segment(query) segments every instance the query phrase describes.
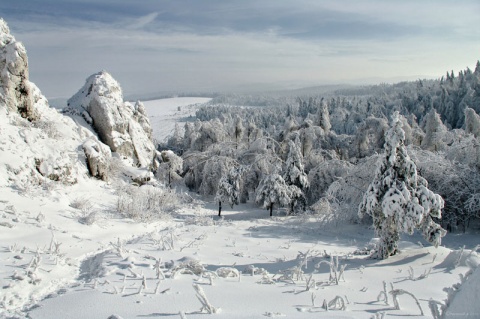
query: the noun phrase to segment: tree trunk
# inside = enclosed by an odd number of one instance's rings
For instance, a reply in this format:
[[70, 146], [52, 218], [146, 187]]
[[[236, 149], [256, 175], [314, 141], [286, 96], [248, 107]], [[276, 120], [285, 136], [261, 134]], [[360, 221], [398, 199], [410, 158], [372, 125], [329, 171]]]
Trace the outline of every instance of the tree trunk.
[[270, 206], [270, 216], [273, 216], [272, 211], [273, 211], [273, 207], [274, 203], [272, 202]]
[[219, 200], [219, 209], [218, 216], [221, 216], [222, 204], [221, 200], [220, 202]]

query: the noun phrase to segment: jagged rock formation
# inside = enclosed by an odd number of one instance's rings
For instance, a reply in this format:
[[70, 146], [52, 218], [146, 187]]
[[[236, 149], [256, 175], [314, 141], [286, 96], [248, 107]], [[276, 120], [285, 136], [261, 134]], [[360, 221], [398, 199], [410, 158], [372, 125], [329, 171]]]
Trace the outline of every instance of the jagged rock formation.
[[151, 138], [152, 130], [142, 102], [138, 102], [134, 105], [123, 100], [123, 96], [121, 88], [117, 81], [107, 72], [103, 71], [96, 74], [91, 75], [86, 81], [85, 85], [68, 101], [68, 112], [80, 115], [90, 124], [97, 133], [101, 142], [105, 143], [110, 147], [111, 151], [132, 159], [134, 165], [144, 168], [156, 169], [158, 165], [156, 159], [156, 150]]
[[54, 109], [49, 107], [48, 102], [41, 92], [28, 78], [28, 59], [24, 46], [11, 35], [8, 27], [4, 20], [0, 18], [0, 186], [10, 185], [25, 191], [39, 185], [46, 185], [53, 181], [65, 184], [74, 184], [80, 179], [87, 176], [86, 161], [82, 151], [79, 147], [85, 140], [94, 134], [84, 128], [77, 125], [71, 118], [61, 115]]
[[26, 118], [30, 121], [36, 121], [40, 116], [34, 107], [35, 99], [32, 95], [32, 83], [29, 83], [28, 60], [25, 48], [22, 43], [18, 42], [10, 33], [8, 26], [4, 20], [0, 18], [0, 103], [5, 104], [9, 110], [20, 113], [22, 117]]

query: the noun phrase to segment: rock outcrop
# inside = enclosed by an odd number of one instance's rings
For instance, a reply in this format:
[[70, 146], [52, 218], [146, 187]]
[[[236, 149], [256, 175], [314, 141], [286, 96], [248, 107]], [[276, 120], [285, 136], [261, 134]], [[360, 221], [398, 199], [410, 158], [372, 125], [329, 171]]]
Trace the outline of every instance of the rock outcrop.
[[37, 120], [40, 116], [38, 112], [34, 107], [35, 101], [32, 95], [32, 85], [29, 81], [28, 60], [25, 47], [11, 35], [8, 26], [4, 20], [0, 18], [0, 103], [5, 104], [10, 111], [18, 112], [23, 117], [31, 121]]
[[50, 107], [47, 100], [35, 84], [31, 83], [28, 78], [29, 74], [27, 54], [24, 46], [14, 38], [4, 20], [0, 19], [0, 186], [10, 185], [25, 191], [29, 190], [36, 186], [42, 185], [46, 186], [56, 182], [68, 185], [76, 183], [88, 175], [86, 159], [80, 146], [85, 140], [94, 135], [91, 131], [76, 124], [72, 119], [61, 114], [56, 110]]
[[135, 166], [144, 168], [153, 169], [157, 169], [156, 152], [155, 147], [151, 138], [152, 132], [151, 126], [142, 103], [138, 102], [134, 105], [123, 100], [123, 96], [121, 88], [117, 81], [107, 72], [103, 71], [89, 77], [84, 85], [73, 97], [69, 99], [67, 112], [80, 115], [89, 123], [98, 135], [101, 142], [109, 146], [112, 152], [116, 152], [121, 155], [131, 159]]
[[111, 159], [111, 155], [110, 150], [106, 145], [98, 141], [98, 139], [94, 136], [92, 136], [83, 143], [82, 147], [84, 151], [85, 155], [87, 159], [87, 165], [91, 175], [94, 177], [104, 180], [108, 180], [109, 167], [109, 163]]

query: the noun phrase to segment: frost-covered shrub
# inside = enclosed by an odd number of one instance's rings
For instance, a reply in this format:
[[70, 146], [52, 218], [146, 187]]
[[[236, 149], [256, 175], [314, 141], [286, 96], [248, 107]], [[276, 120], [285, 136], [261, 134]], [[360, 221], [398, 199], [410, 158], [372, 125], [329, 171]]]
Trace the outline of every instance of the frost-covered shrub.
[[44, 132], [46, 136], [52, 139], [59, 139], [57, 138], [61, 137], [61, 133], [58, 130], [55, 124], [55, 122], [41, 119], [34, 122], [34, 127], [38, 128]]
[[398, 112], [395, 112], [392, 117], [392, 127], [385, 133], [385, 154], [377, 169], [375, 177], [364, 196], [359, 208], [359, 217], [368, 214], [373, 218], [373, 225], [377, 234], [380, 238], [378, 257], [384, 259], [396, 253], [401, 232], [413, 233], [415, 229], [421, 229], [425, 239], [436, 247], [441, 243], [441, 238], [447, 233], [431, 218], [441, 218], [441, 211], [444, 206], [444, 202], [440, 195], [434, 193], [428, 189], [428, 185], [425, 179], [417, 175], [417, 169], [415, 164], [410, 158], [404, 143], [405, 136]]
[[98, 219], [98, 215], [94, 208], [94, 203], [89, 198], [83, 197], [80, 197], [73, 199], [69, 206], [78, 210], [78, 221], [83, 224], [87, 225], [91, 225], [95, 223]]
[[160, 188], [149, 185], [146, 185], [139, 187], [127, 185], [117, 190], [117, 205], [116, 209], [122, 216], [136, 220], [145, 221], [166, 218], [180, 203], [179, 198], [175, 192], [169, 189]]

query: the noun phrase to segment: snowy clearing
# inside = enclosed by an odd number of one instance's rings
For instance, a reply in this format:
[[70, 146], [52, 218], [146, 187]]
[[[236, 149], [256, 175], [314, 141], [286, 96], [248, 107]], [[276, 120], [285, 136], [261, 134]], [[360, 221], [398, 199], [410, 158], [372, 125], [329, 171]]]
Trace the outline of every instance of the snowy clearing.
[[[338, 318], [368, 318], [384, 312], [390, 317], [419, 316], [421, 310], [409, 295], [399, 296], [400, 310], [395, 310], [390, 285], [411, 293], [417, 298], [426, 317], [431, 317], [428, 302], [432, 299], [443, 304], [465, 273], [480, 263], [480, 259], [476, 253], [466, 250], [462, 252], [446, 248], [420, 247], [420, 236], [404, 236], [401, 246], [402, 253], [383, 261], [372, 259], [362, 253], [370, 240], [370, 231], [361, 226], [324, 227], [315, 219], [280, 216], [269, 218], [268, 212], [248, 204], [225, 210], [223, 218], [213, 217], [216, 208], [209, 204], [184, 208], [169, 221], [144, 224], [106, 218], [97, 225], [85, 226], [71, 219], [71, 213], [59, 213], [54, 202], [38, 199], [29, 200], [29, 205], [44, 205], [42, 211], [47, 212], [45, 220], [39, 223], [32, 218], [38, 212], [17, 213], [25, 222], [15, 224], [15, 228], [6, 230], [1, 241], [7, 244], [0, 256], [3, 262], [2, 283], [8, 308], [26, 301], [38, 303], [27, 312], [30, 318], [107, 318], [115, 313], [123, 318], [177, 316], [182, 311], [187, 318], [203, 318], [202, 304], [196, 299], [193, 284], [202, 286], [210, 305], [221, 310], [216, 316], [220, 318], [245, 318], [276, 317], [313, 318], [327, 311], [323, 306], [339, 296], [338, 302], [330, 303], [328, 316]], [[16, 277], [36, 256], [40, 256], [39, 270], [35, 278], [41, 281], [37, 284], [31, 283], [33, 279]], [[61, 245], [60, 254], [48, 252], [53, 237]], [[42, 300], [27, 300], [37, 296], [31, 293], [45, 285], [37, 294], [47, 296]], [[19, 234], [19, 230], [32, 236], [14, 237], [11, 233]], [[339, 263], [335, 273], [328, 264]], [[384, 280], [387, 292], [385, 301]], [[19, 199], [12, 196], [10, 202]]]
[[170, 98], [147, 101], [143, 102], [143, 103], [146, 108], [147, 112], [153, 131], [153, 137], [160, 142], [164, 140], [166, 136], [171, 135], [173, 132], [176, 121], [181, 123], [192, 119], [198, 106], [209, 102], [212, 98], [192, 97], [178, 97], [176, 98]]

